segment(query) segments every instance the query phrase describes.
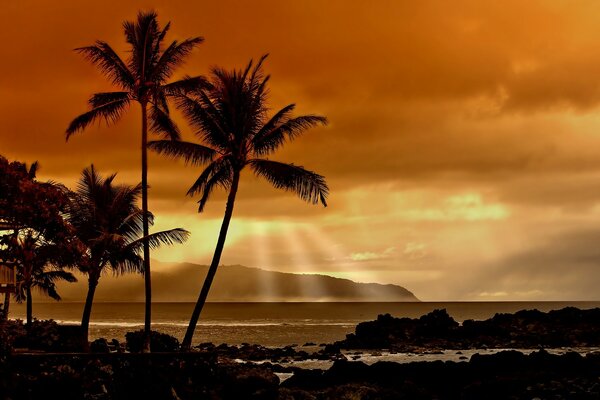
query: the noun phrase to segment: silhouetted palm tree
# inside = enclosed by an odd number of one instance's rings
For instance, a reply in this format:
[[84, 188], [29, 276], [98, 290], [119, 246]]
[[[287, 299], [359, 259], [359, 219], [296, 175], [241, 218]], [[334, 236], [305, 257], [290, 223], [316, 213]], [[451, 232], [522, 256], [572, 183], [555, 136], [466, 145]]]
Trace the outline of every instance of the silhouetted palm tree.
[[18, 302], [26, 301], [27, 326], [31, 324], [33, 316], [32, 303], [32, 289], [35, 288], [44, 294], [58, 301], [61, 297], [56, 290], [56, 281], [63, 280], [69, 282], [76, 282], [77, 280], [71, 273], [62, 269], [58, 263], [54, 262], [61, 257], [59, 246], [52, 243], [46, 243], [33, 231], [29, 230], [23, 236], [15, 237], [15, 241], [12, 247], [12, 251], [17, 261], [17, 290], [15, 295]]
[[273, 161], [263, 158], [308, 129], [320, 124], [326, 124], [326, 117], [310, 115], [292, 118], [293, 104], [288, 105], [269, 118], [266, 102], [266, 84], [269, 77], [262, 74], [262, 64], [266, 56], [264, 55], [253, 69], [252, 60], [244, 70], [227, 71], [220, 68], [213, 68], [211, 81], [208, 86], [200, 87], [178, 98], [178, 105], [204, 144], [163, 140], [149, 143], [149, 147], [157, 152], [173, 157], [181, 157], [188, 163], [196, 165], [208, 164], [188, 192], [189, 196], [200, 192], [199, 212], [202, 212], [211, 193], [218, 186], [229, 190], [225, 213], [213, 258], [195, 307], [182, 345], [183, 349], [189, 349], [195, 328], [219, 264], [232, 214], [241, 172], [247, 166], [258, 176], [267, 179], [274, 187], [294, 192], [302, 199], [315, 204], [320, 201], [325, 207], [328, 190], [324, 177], [299, 166]]
[[[148, 123], [150, 121], [150, 131], [164, 135], [172, 139], [179, 139], [179, 130], [170, 117], [167, 98], [203, 81], [203, 77], [188, 77], [172, 83], [166, 83], [173, 74], [175, 68], [181, 65], [188, 54], [204, 40], [200, 37], [189, 38], [180, 42], [174, 40], [168, 47], [163, 44], [170, 22], [161, 30], [155, 12], [139, 12], [136, 23], [127, 21], [123, 23], [125, 38], [130, 48], [128, 59], [124, 62], [107, 42], [97, 41], [94, 45], [76, 49], [98, 68], [115, 85], [120, 87], [121, 91], [93, 94], [89, 100], [91, 110], [75, 118], [70, 124], [67, 130], [67, 140], [74, 133], [84, 129], [96, 120], [104, 120], [109, 124], [117, 121], [129, 107], [132, 102], [139, 102], [141, 109], [141, 155], [142, 210], [146, 216], [148, 211], [147, 180], [147, 149]], [[149, 351], [151, 322], [151, 278], [149, 245], [144, 244], [145, 290], [146, 299], [145, 312], [145, 350]], [[144, 237], [149, 235], [148, 221], [144, 216], [143, 221]], [[148, 107], [150, 114], [148, 118]]]
[[[143, 236], [143, 212], [137, 205], [141, 192], [141, 185], [133, 186], [112, 184], [116, 174], [103, 178], [98, 174], [92, 165], [83, 171], [75, 193], [73, 192], [69, 219], [75, 230], [76, 235], [86, 248], [79, 269], [88, 276], [88, 291], [81, 322], [84, 345], [88, 346], [88, 333], [93, 299], [101, 274], [109, 270], [118, 275], [134, 272], [144, 273], [143, 260], [139, 253], [146, 241], [153, 250], [163, 244], [183, 243], [190, 233], [179, 228]], [[151, 213], [148, 218], [151, 225], [153, 219]]]

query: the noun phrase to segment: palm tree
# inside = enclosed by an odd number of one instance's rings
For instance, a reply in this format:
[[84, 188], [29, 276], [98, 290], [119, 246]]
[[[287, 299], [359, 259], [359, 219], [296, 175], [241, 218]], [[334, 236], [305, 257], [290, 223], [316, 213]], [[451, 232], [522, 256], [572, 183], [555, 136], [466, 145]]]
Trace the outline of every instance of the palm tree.
[[[83, 171], [76, 192], [72, 194], [71, 209], [69, 215], [69, 219], [75, 230], [76, 235], [86, 248], [79, 269], [88, 276], [88, 290], [81, 323], [84, 347], [88, 347], [88, 338], [89, 324], [95, 291], [102, 273], [110, 270], [117, 275], [128, 273], [144, 273], [143, 260], [139, 254], [145, 242], [153, 249], [165, 244], [183, 243], [190, 233], [180, 228], [157, 232], [143, 237], [143, 212], [137, 205], [142, 189], [141, 185], [132, 186], [112, 184], [116, 174], [103, 178], [98, 174], [93, 165]], [[153, 218], [149, 215], [150, 225]]]
[[[150, 131], [177, 140], [180, 135], [178, 128], [170, 117], [167, 98], [203, 81], [203, 77], [188, 77], [172, 83], [166, 83], [171, 77], [176, 67], [180, 66], [188, 54], [204, 40], [200, 37], [189, 38], [180, 42], [176, 41], [165, 47], [163, 43], [170, 26], [169, 22], [163, 29], [159, 25], [156, 12], [140, 12], [135, 22], [126, 21], [123, 25], [125, 37], [130, 49], [127, 60], [122, 60], [107, 42], [97, 41], [94, 45], [76, 49], [100, 70], [120, 91], [93, 94], [89, 100], [90, 110], [74, 119], [67, 128], [66, 134], [67, 140], [73, 134], [84, 129], [96, 120], [104, 120], [109, 124], [117, 122], [133, 101], [139, 103], [141, 110], [141, 168], [143, 236], [149, 236], [147, 181], [148, 162], [147, 158], [148, 122], [150, 122]], [[151, 322], [151, 290], [150, 247], [147, 241], [143, 247], [143, 254], [145, 277], [145, 351], [149, 351]]]
[[309, 115], [292, 118], [291, 114], [295, 106], [290, 104], [268, 118], [266, 85], [269, 78], [262, 73], [263, 56], [253, 69], [252, 60], [244, 70], [227, 71], [220, 68], [213, 68], [210, 84], [195, 89], [178, 98], [178, 105], [204, 144], [164, 140], [150, 142], [149, 147], [159, 153], [172, 157], [181, 157], [188, 163], [196, 165], [208, 164], [188, 191], [188, 195], [201, 194], [198, 211], [202, 212], [211, 193], [217, 186], [229, 190], [225, 212], [213, 258], [195, 307], [182, 345], [182, 349], [189, 349], [195, 328], [219, 264], [233, 210], [241, 172], [247, 166], [258, 176], [266, 179], [275, 187], [293, 192], [306, 201], [316, 204], [320, 201], [325, 207], [328, 188], [323, 176], [296, 165], [272, 161], [264, 157], [281, 147], [286, 141], [291, 140], [310, 128], [327, 122], [325, 117]]
[[60, 247], [53, 243], [46, 243], [33, 230], [28, 230], [25, 234], [19, 237], [15, 237], [15, 241], [12, 251], [17, 261], [17, 284], [16, 299], [19, 303], [26, 299], [26, 312], [27, 326], [31, 325], [33, 317], [32, 302], [32, 289], [36, 288], [42, 293], [58, 301], [62, 299], [56, 290], [56, 282], [61, 280], [69, 282], [75, 282], [78, 280], [71, 273], [62, 269], [56, 261], [61, 258]]

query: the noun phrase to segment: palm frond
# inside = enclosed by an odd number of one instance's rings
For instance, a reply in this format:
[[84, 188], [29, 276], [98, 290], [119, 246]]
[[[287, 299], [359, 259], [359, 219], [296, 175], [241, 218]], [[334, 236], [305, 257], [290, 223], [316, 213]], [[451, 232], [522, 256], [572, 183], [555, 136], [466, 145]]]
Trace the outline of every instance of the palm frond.
[[206, 78], [202, 76], [196, 76], [192, 77], [186, 76], [179, 80], [163, 85], [162, 88], [163, 93], [169, 96], [181, 96], [186, 95], [192, 92], [197, 91], [204, 89], [210, 88], [210, 85]]
[[132, 49], [128, 63], [130, 70], [135, 71], [142, 83], [146, 82], [152, 72], [152, 67], [158, 59], [158, 54], [152, 50], [158, 46], [156, 42], [161, 36], [161, 31], [157, 21], [157, 14], [152, 10], [147, 12], [138, 12], [136, 22], [126, 21], [123, 25], [126, 41], [130, 44]]
[[151, 249], [156, 249], [163, 245], [183, 244], [188, 238], [190, 234], [186, 229], [179, 228], [169, 230], [156, 232], [144, 237], [137, 239], [129, 244], [128, 244], [127, 248], [136, 251], [142, 250], [143, 242], [147, 240]]
[[150, 110], [150, 130], [153, 132], [161, 135], [172, 140], [180, 140], [180, 130], [170, 116], [165, 108], [161, 108], [155, 104], [152, 104]]
[[95, 121], [102, 119], [109, 125], [119, 120], [126, 108], [129, 106], [130, 102], [129, 98], [125, 98], [116, 100], [106, 103], [76, 117], [69, 125], [66, 131], [66, 136], [67, 140], [75, 133], [82, 130]]
[[295, 104], [289, 104], [281, 109], [270, 118], [255, 134], [252, 139], [253, 143], [260, 143], [265, 136], [269, 133], [275, 128], [290, 119], [292, 113], [296, 106]]
[[325, 206], [327, 206], [326, 200], [329, 190], [324, 177], [311, 171], [309, 171], [300, 166], [262, 159], [253, 159], [248, 162], [251, 168], [257, 176], [264, 178], [272, 184], [275, 188], [282, 189], [296, 193], [301, 199], [311, 203], [316, 204], [320, 201]]
[[203, 89], [198, 92], [198, 98], [191, 98], [187, 96], [181, 96], [177, 98], [177, 105], [192, 126], [197, 129], [196, 134], [202, 138], [205, 142], [214, 147], [221, 149], [227, 149], [229, 141], [229, 127], [223, 126], [226, 122]]
[[88, 101], [91, 108], [96, 108], [115, 101], [122, 100], [130, 98], [130, 92], [119, 91], [121, 92], [106, 92], [96, 93], [92, 95]]
[[54, 269], [56, 270], [51, 270], [43, 272], [43, 277], [45, 281], [49, 282], [64, 281], [71, 283], [78, 282], [77, 278], [70, 272], [60, 269]]
[[167, 23], [159, 34], [156, 36], [154, 44], [154, 53], [159, 54], [162, 50], [162, 43], [164, 40], [170, 28], [171, 23], [167, 21]]
[[[217, 171], [215, 171], [212, 175], [204, 184], [202, 187], [202, 196], [198, 203], [199, 204], [198, 211], [199, 213], [204, 212], [203, 211], [208, 200], [213, 191], [217, 187], [221, 187], [225, 189], [229, 189], [231, 185], [233, 177], [233, 170], [230, 164], [221, 166]], [[191, 187], [188, 195], [192, 189]]]
[[304, 132], [308, 129], [320, 125], [324, 125], [328, 123], [326, 117], [312, 115], [308, 115], [290, 119], [275, 127], [269, 131], [256, 136], [253, 141], [253, 150], [255, 155], [260, 156], [273, 152], [287, 141], [292, 140]]
[[133, 88], [135, 84], [135, 79], [125, 63], [111, 47], [108, 43], [101, 41], [96, 41], [95, 45], [83, 47], [81, 47], [74, 50], [81, 54], [93, 64], [97, 66], [102, 73], [109, 78], [113, 84], [129, 89]]
[[158, 82], [163, 82], [169, 78], [170, 78], [173, 72], [173, 68], [182, 64], [183, 60], [190, 54], [193, 49], [205, 40], [201, 37], [196, 37], [192, 38], [189, 38], [181, 42], [173, 41], [167, 49], [166, 48], [158, 60], [153, 70], [153, 81]]
[[190, 188], [187, 193], [188, 196], [192, 196], [199, 192], [203, 191], [204, 187], [213, 175], [217, 174], [222, 168], [226, 168], [231, 169], [231, 164], [228, 158], [222, 156], [212, 161], [209, 165], [207, 165], [194, 183]]
[[197, 165], [201, 165], [213, 160], [215, 156], [219, 154], [218, 151], [206, 146], [189, 142], [176, 141], [170, 140], [162, 140], [158, 141], [152, 141], [148, 143], [148, 148], [160, 154], [173, 158], [182, 158], [186, 164]]
[[129, 249], [129, 251], [121, 251], [119, 255], [113, 254], [113, 259], [111, 262], [109, 259], [109, 265], [112, 271], [116, 275], [122, 275], [128, 273], [137, 273], [144, 274], [144, 267], [143, 258], [136, 252]]

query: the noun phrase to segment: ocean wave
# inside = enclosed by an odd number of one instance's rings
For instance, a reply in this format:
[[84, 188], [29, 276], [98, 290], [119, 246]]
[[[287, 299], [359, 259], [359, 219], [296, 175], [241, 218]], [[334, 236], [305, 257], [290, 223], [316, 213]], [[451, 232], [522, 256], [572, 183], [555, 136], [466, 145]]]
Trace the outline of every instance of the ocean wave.
[[[250, 327], [291, 326], [295, 327], [306, 326], [328, 326], [353, 327], [357, 324], [350, 322], [304, 322], [297, 321], [275, 322], [244, 322], [234, 321], [230, 322], [218, 321], [204, 321], [198, 323], [198, 326], [217, 327]], [[142, 327], [144, 326], [143, 322], [111, 321], [92, 321], [89, 326], [114, 327]], [[187, 327], [189, 322], [173, 321], [171, 322], [153, 322], [152, 326], [166, 326]], [[82, 322], [75, 320], [56, 320], [57, 323], [68, 325], [78, 325]]]

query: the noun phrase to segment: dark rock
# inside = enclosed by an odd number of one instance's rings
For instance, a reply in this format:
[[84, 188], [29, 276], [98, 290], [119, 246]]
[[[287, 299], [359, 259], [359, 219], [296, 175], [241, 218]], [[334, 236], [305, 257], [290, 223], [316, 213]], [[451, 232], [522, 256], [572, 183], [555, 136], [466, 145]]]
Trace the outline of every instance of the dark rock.
[[100, 338], [95, 340], [90, 343], [90, 351], [94, 353], [109, 353], [110, 351], [109, 345], [106, 339], [102, 338]]
[[414, 352], [421, 348], [433, 349], [504, 348], [527, 348], [581, 346], [600, 346], [600, 309], [582, 310], [571, 307], [546, 313], [535, 310], [525, 310], [512, 314], [496, 314], [492, 318], [482, 321], [466, 320], [460, 325], [449, 316], [445, 310], [435, 310], [417, 319], [403, 318], [395, 318], [388, 314], [381, 315], [374, 321], [363, 322], [357, 325], [354, 333], [348, 334], [346, 339], [327, 346], [326, 349], [342, 348], [347, 349], [389, 349], [395, 352]]

